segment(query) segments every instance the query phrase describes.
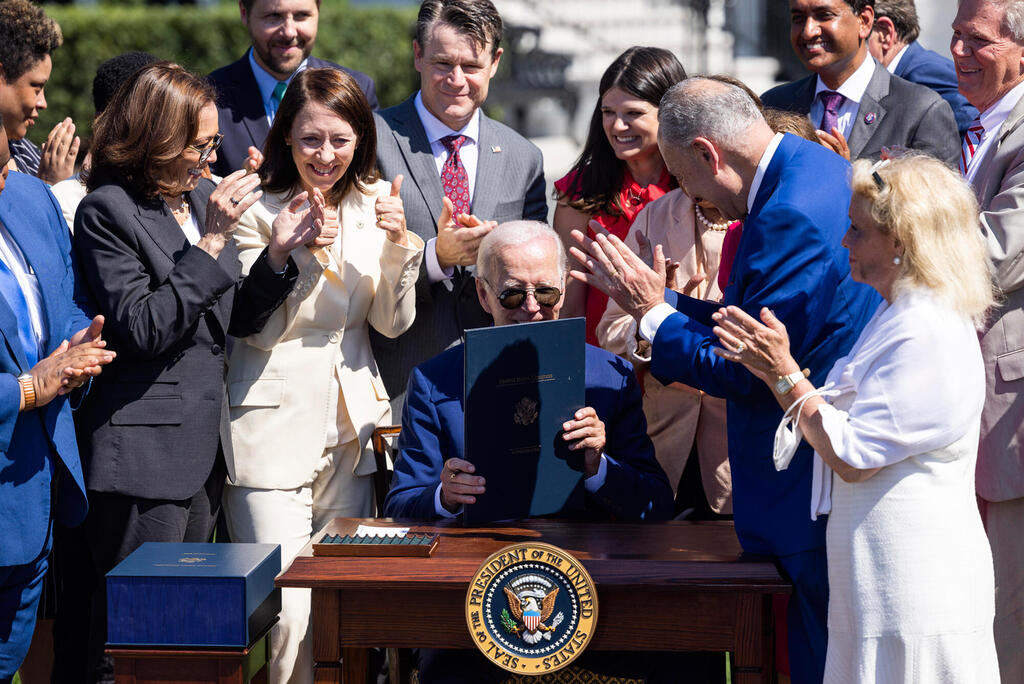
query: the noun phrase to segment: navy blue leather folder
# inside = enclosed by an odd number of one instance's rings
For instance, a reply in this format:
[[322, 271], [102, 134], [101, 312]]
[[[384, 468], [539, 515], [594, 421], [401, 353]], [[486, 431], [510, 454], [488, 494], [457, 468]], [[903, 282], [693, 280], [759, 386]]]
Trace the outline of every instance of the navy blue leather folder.
[[281, 569], [281, 554], [279, 544], [259, 544], [154, 543], [146, 542], [107, 574], [108, 643], [115, 645], [152, 645], [246, 647], [275, 619], [280, 610], [280, 590], [274, 588], [274, 579]]
[[463, 521], [466, 525], [571, 512], [586, 506], [582, 475], [583, 451], [571, 452], [562, 438], [562, 424], [585, 405], [585, 322], [583, 318], [566, 319], [469, 330], [465, 333], [465, 411], [464, 434], [466, 459], [475, 465], [476, 473], [487, 480], [486, 492], [478, 497], [475, 504], [464, 506]]

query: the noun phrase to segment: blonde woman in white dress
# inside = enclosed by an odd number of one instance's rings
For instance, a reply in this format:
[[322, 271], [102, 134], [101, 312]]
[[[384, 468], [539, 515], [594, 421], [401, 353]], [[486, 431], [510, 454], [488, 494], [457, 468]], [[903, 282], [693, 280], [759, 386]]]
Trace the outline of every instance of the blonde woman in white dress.
[[[335, 517], [373, 516], [372, 473], [376, 470], [370, 440], [375, 426], [392, 423], [389, 401], [372, 354], [368, 334], [369, 324], [385, 336], [397, 336], [410, 327], [415, 315], [415, 286], [423, 249], [422, 239], [407, 230], [397, 177], [393, 185], [376, 177], [375, 164], [376, 139], [373, 116], [361, 90], [349, 76], [334, 69], [307, 69], [291, 80], [267, 139], [260, 173], [265, 194], [241, 219], [235, 237], [244, 269], [262, 252], [275, 217], [287, 207], [297, 212], [308, 202], [310, 210], [323, 215], [324, 227], [316, 241], [293, 250], [290, 256], [300, 271], [293, 291], [267, 321], [260, 333], [235, 341], [228, 370], [232, 453], [225, 455], [230, 477], [222, 500], [232, 541], [280, 543], [285, 567], [315, 532]], [[280, 619], [271, 638], [270, 682], [305, 684], [313, 682], [309, 590], [284, 589]]]
[[960, 177], [935, 159], [911, 155], [873, 167], [865, 160], [854, 164], [851, 225], [842, 243], [849, 249], [852, 278], [876, 289], [884, 299], [847, 356], [837, 360], [823, 388], [814, 389], [789, 351], [785, 327], [766, 308], [759, 313], [764, 325], [734, 306], [715, 314], [722, 357], [740, 362], [769, 385], [787, 413], [776, 439], [776, 468], [785, 468], [799, 439], [806, 439], [817, 451], [808, 515], [829, 514], [827, 537], [830, 593], [825, 681], [830, 684], [909, 683], [998, 684], [999, 674], [993, 637], [994, 591], [992, 559], [974, 496], [974, 475], [985, 381], [976, 328], [993, 302], [993, 290], [977, 220], [978, 212], [973, 193]]

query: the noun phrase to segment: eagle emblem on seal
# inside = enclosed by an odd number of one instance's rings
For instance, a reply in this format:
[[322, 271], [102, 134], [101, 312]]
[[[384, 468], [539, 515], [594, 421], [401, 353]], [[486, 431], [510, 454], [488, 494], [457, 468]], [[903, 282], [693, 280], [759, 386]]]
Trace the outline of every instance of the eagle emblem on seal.
[[518, 635], [526, 644], [535, 644], [544, 639], [551, 640], [551, 634], [563, 619], [562, 612], [558, 613], [550, 625], [546, 624], [554, 610], [559, 589], [555, 587], [547, 594], [527, 590], [518, 594], [506, 585], [504, 591], [508, 603], [510, 614], [503, 610], [502, 623], [507, 631]]
[[519, 425], [526, 426], [531, 424], [536, 421], [538, 414], [537, 406], [538, 402], [526, 397], [522, 397], [516, 405], [514, 416], [514, 422]]

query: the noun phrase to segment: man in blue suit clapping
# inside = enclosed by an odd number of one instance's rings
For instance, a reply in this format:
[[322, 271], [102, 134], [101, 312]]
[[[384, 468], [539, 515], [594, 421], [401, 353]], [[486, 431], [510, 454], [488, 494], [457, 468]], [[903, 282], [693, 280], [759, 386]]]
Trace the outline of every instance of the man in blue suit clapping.
[[[723, 302], [756, 314], [766, 305], [787, 325], [794, 354], [816, 383], [822, 383], [835, 360], [847, 352], [879, 302], [876, 293], [850, 279], [848, 256], [840, 243], [848, 224], [850, 164], [826, 148], [792, 135], [774, 134], [748, 95], [734, 85], [693, 77], [671, 88], [659, 107], [659, 146], [667, 167], [694, 202], [706, 198], [726, 216], [745, 217]], [[713, 316], [719, 306], [665, 290], [665, 268], [660, 247], [655, 247], [652, 269], [618, 239], [601, 235], [595, 243], [577, 232], [576, 239], [589, 253], [573, 248], [573, 254], [586, 268], [571, 275], [604, 291], [637, 319], [639, 332], [651, 345], [651, 371], [663, 384], [678, 381], [727, 399], [729, 457], [732, 471], [736, 530], [745, 551], [775, 556], [795, 586], [788, 613], [790, 662], [794, 684], [822, 682], [825, 657], [828, 588], [825, 555], [825, 519], [810, 517], [812, 449], [802, 444], [788, 469], [777, 472], [772, 461], [773, 437], [783, 415], [769, 389], [754, 376], [716, 356]], [[781, 377], [774, 391], [786, 393], [796, 380]]]
[[41, 180], [6, 169], [10, 156], [6, 133], [0, 128], [0, 333], [5, 343], [0, 349], [0, 684], [10, 682], [25, 656], [31, 640], [52, 538], [52, 520], [74, 527], [84, 519], [88, 507], [67, 394], [95, 375], [115, 357], [100, 338], [103, 317], [90, 320], [79, 305], [71, 256], [70, 236], [57, 202]]

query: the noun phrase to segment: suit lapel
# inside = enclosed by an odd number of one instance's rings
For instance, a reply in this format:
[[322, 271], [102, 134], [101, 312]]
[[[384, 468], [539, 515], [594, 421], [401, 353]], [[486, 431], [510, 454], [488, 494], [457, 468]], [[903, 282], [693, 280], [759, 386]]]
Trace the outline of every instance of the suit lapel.
[[[1019, 130], [1024, 120], [1024, 97], [1014, 107], [998, 132], [998, 138], [986, 153], [986, 157], [977, 161], [980, 165], [978, 173], [975, 178], [976, 196], [983, 211], [987, 209], [989, 202], [999, 190], [1006, 165], [996, 162], [988, 164], [988, 159], [996, 160], [1003, 151], [1003, 146], [1007, 139]], [[1019, 143], [1010, 146], [1013, 151], [1019, 147]]]
[[880, 102], [889, 94], [891, 76], [885, 68], [876, 63], [874, 71], [856, 112], [848, 140], [851, 159], [858, 159], [871, 138], [880, 128], [887, 111]]
[[495, 144], [496, 128], [491, 120], [481, 112], [480, 116], [477, 167], [471, 212], [483, 220], [488, 220], [493, 214], [497, 204], [497, 199], [506, 195], [502, 191], [503, 174], [500, 172], [504, 165], [504, 157], [500, 147]]
[[15, 314], [8, 304], [5, 298], [0, 297], [0, 334], [4, 339], [9, 355], [14, 358], [19, 369], [23, 372], [30, 370], [30, 366], [18, 334], [18, 322]]
[[[60, 254], [56, 253], [52, 243], [21, 220], [12, 206], [7, 202], [0, 201], [0, 219], [17, 244], [30, 268], [37, 274], [65, 274], [68, 270]], [[48, 339], [44, 341], [47, 353], [62, 340], [65, 333], [65, 323], [60, 318], [59, 313], [64, 309], [61, 305], [61, 289], [63, 285], [63, 279], [59, 277], [40, 277], [36, 277], [41, 292], [43, 313], [46, 320]]]
[[442, 200], [444, 193], [432, 151], [421, 122], [415, 110], [414, 101], [410, 98], [400, 105], [394, 115], [397, 125], [391, 130], [411, 176], [403, 187], [414, 187], [418, 189], [435, 225], [439, 219], [443, 204]]
[[189, 243], [177, 222], [161, 199], [153, 199], [141, 202], [137, 205], [138, 209], [137, 220], [143, 228], [171, 261], [176, 262], [182, 252], [189, 247]]
[[250, 145], [262, 148], [262, 143], [270, 132], [260, 90], [252, 71], [247, 52], [236, 64], [237, 68], [233, 74], [235, 87], [237, 94], [238, 109], [242, 115], [242, 122], [250, 137]]
[[903, 77], [917, 57], [918, 52], [924, 49], [915, 41], [908, 45], [896, 68], [894, 75]]
[[[808, 115], [814, 98], [817, 81], [816, 75], [812, 75], [799, 82], [795, 91], [793, 99], [792, 110], [797, 113]], [[821, 122], [812, 122], [816, 127]]]

